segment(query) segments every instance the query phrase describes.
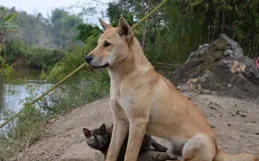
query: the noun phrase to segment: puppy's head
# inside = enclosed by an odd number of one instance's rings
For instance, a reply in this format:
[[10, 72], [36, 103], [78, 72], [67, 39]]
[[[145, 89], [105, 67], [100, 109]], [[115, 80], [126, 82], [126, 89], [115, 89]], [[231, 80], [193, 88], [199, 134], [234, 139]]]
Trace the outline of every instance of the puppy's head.
[[133, 36], [131, 32], [131, 28], [124, 18], [120, 18], [119, 20], [118, 27], [114, 28], [110, 25], [103, 21], [103, 20], [99, 19], [99, 21], [101, 25], [104, 30], [104, 32], [100, 37], [97, 44], [96, 48], [92, 51], [85, 57], [85, 61], [91, 66], [96, 68], [100, 68], [104, 67], [113, 66], [119, 63], [127, 58], [129, 54], [129, 44]]

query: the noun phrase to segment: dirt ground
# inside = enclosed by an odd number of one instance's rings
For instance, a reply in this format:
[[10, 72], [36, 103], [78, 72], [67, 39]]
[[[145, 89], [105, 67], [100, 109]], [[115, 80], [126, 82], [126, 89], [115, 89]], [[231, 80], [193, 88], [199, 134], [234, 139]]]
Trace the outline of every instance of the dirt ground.
[[[259, 155], [259, 104], [255, 102], [257, 101], [236, 99], [235, 98], [221, 97], [214, 95], [206, 95], [194, 93], [184, 93], [185, 95], [190, 97], [193, 102], [199, 107], [211, 125], [215, 130], [219, 140], [219, 147], [229, 153], [237, 153], [244, 152]], [[109, 107], [109, 98], [99, 100], [80, 108], [75, 109], [67, 114], [52, 120], [50, 122], [46, 127], [46, 133], [42, 139], [29, 147], [28, 149], [18, 154], [9, 160], [30, 161], [60, 160], [61, 155], [70, 147], [75, 144], [81, 143], [85, 141], [82, 130], [83, 127], [94, 128], [99, 127], [102, 123], [111, 124], [112, 120], [112, 116]]]

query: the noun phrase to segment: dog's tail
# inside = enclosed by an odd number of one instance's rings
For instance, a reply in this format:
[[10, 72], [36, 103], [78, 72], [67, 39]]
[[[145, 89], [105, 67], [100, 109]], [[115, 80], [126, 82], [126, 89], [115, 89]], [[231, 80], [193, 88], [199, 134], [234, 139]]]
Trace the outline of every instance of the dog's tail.
[[217, 153], [214, 159], [212, 160], [215, 161], [259, 161], [259, 157], [253, 156], [255, 155], [247, 154], [241, 154], [231, 155], [224, 152], [218, 149], [217, 148]]

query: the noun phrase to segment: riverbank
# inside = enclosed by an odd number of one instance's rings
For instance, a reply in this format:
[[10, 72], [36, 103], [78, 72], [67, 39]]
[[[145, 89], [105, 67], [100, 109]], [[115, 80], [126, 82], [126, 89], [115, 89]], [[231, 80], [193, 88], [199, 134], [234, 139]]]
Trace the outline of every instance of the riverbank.
[[11, 79], [11, 80], [6, 81], [4, 80], [0, 80], [0, 123], [1, 123], [7, 118], [14, 113], [18, 112], [22, 107], [26, 100], [26, 98], [29, 98], [30, 92], [29, 88], [35, 87], [33, 88], [38, 91], [35, 93], [38, 95], [49, 88], [52, 84], [51, 82], [43, 81], [45, 80], [40, 80], [40, 76], [41, 70], [39, 70], [28, 68], [16, 68]]
[[[23, 106], [25, 109], [23, 113], [14, 121], [4, 127], [4, 131], [0, 132], [0, 160], [8, 160], [12, 156], [23, 149], [28, 145], [33, 144], [42, 138], [45, 131], [44, 127], [47, 122], [53, 118], [61, 115], [74, 108], [76, 108], [98, 99], [102, 98], [108, 94], [109, 82], [109, 78], [107, 72], [104, 70], [99, 70], [91, 74], [83, 70], [76, 74], [75, 78], [81, 77], [77, 79], [72, 83], [68, 83], [72, 80], [69, 80], [49, 94], [36, 104], [34, 105]], [[37, 97], [37, 93], [39, 89], [33, 86], [29, 88], [29, 96], [24, 101], [28, 103], [35, 99]]]
[[[259, 155], [259, 125], [258, 127], [259, 119], [259, 106], [254, 100], [245, 100], [226, 97], [221, 97], [216, 95], [212, 95], [192, 93], [183, 93], [187, 96], [198, 106], [216, 132], [219, 140], [218, 144], [220, 148], [229, 153], [239, 153], [244, 152]], [[102, 99], [73, 110], [61, 116], [55, 118], [48, 122], [44, 128], [44, 133], [42, 138], [32, 144], [28, 144], [12, 157], [7, 160], [17, 161], [54, 160], [58, 160], [63, 159], [63, 160], [76, 155], [76, 154], [69, 150], [79, 144], [87, 146], [83, 134], [82, 129], [83, 127], [94, 128], [99, 127], [102, 123], [111, 124], [112, 120], [112, 116], [109, 107], [109, 98]], [[90, 157], [91, 156], [96, 158], [96, 154], [99, 158], [101, 154], [86, 147], [81, 149], [77, 149], [77, 153], [95, 153], [85, 158], [85, 161], [93, 161], [94, 159]], [[87, 148], [88, 152], [84, 152]]]

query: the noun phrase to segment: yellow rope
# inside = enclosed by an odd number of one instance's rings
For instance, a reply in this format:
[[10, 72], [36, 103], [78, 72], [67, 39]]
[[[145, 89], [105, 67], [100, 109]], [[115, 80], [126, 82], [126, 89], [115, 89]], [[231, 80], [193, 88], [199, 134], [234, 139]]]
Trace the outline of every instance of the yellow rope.
[[[88, 66], [88, 64], [86, 62], [82, 64], [57, 83], [54, 85], [40, 96], [35, 99], [35, 100], [28, 104], [30, 104], [30, 105], [34, 104], [40, 100], [56, 88], [66, 80], [83, 68], [85, 66], [89, 67]], [[135, 29], [137, 26], [148, 18], [164, 5], [168, 0], [164, 0], [157, 6], [153, 9], [146, 15], [135, 24], [131, 27], [131, 30]], [[23, 112], [25, 108], [24, 108], [17, 113], [11, 117], [7, 119], [4, 123], [0, 125], [0, 128], [4, 127], [7, 124], [13, 120], [17, 117]]]

